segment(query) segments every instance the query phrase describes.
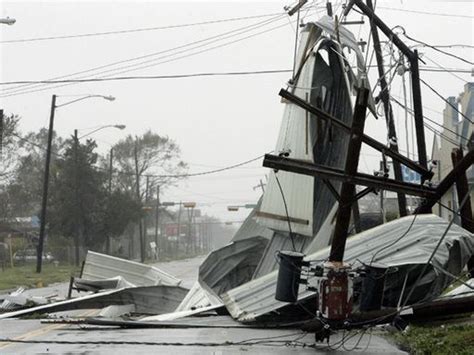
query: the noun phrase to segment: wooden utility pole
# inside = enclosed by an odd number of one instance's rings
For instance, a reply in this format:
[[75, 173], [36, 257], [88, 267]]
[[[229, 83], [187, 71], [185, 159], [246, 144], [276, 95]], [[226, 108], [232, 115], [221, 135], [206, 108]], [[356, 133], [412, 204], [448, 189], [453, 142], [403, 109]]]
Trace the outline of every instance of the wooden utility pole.
[[[135, 170], [136, 176], [136, 191], [137, 201], [141, 204], [140, 185], [140, 177], [138, 163], [138, 139], [136, 139], [134, 149]], [[143, 230], [142, 219], [140, 219], [139, 222], [139, 232], [140, 254], [140, 258], [141, 262], [145, 262], [145, 249], [143, 237]]]
[[3, 144], [3, 140], [4, 122], [4, 118], [3, 109], [0, 109], [0, 162], [2, 159], [2, 154]]
[[80, 196], [79, 191], [79, 181], [78, 154], [79, 142], [78, 135], [78, 131], [76, 128], [74, 131], [74, 181], [75, 187], [74, 185], [75, 191], [75, 231], [74, 238], [75, 266], [78, 266], [80, 257], [79, 252], [79, 244], [81, 237], [81, 219], [82, 221], [81, 214], [82, 212], [80, 206], [80, 199], [79, 201]]
[[161, 186], [157, 185], [156, 196], [156, 202], [155, 223], [155, 244], [156, 250], [155, 255], [157, 260], [158, 258], [158, 253], [162, 251], [163, 243], [161, 243], [161, 239], [160, 241], [158, 237], [159, 225], [159, 217], [160, 197], [160, 187]]
[[[355, 194], [355, 186], [353, 183], [343, 182], [341, 186], [340, 198], [333, 239], [330, 252], [329, 261], [334, 262], [342, 262], [344, 254], [352, 205]], [[348, 175], [353, 175], [357, 172], [361, 146], [362, 142], [362, 136], [364, 129], [367, 104], [369, 92], [368, 89], [363, 88], [358, 91], [354, 112], [352, 126], [349, 143], [344, 172]]]
[[42, 261], [43, 251], [45, 232], [47, 212], [47, 203], [48, 195], [49, 179], [50, 167], [51, 153], [54, 124], [54, 118], [56, 106], [56, 95], [53, 95], [51, 105], [49, 126], [45, 165], [43, 187], [42, 199], [41, 212], [41, 216], [39, 238], [37, 250], [37, 259], [36, 272], [41, 274], [42, 268]]
[[[463, 173], [457, 174], [455, 180], [458, 200], [459, 202], [463, 201], [466, 195], [468, 196], [466, 202], [462, 205], [460, 209], [461, 219], [461, 226], [470, 232], [474, 234], [474, 224], [472, 220], [473, 216], [471, 202], [469, 194], [469, 187], [467, 178], [465, 172]], [[461, 148], [457, 148], [452, 150], [451, 156], [454, 169], [463, 158], [463, 152]]]
[[[398, 152], [398, 146], [396, 140], [397, 138], [393, 114], [393, 110], [390, 101], [389, 87], [385, 75], [385, 69], [383, 61], [383, 56], [379, 38], [377, 26], [371, 20], [370, 24], [373, 41], [374, 50], [377, 62], [380, 86], [380, 92], [379, 96], [383, 104], [387, 128], [390, 139], [389, 146], [393, 151]], [[397, 193], [398, 200], [399, 212], [400, 216], [407, 216], [406, 196], [402, 193]], [[403, 181], [403, 178], [401, 169], [401, 165], [397, 160], [393, 160], [393, 166], [395, 179], [399, 181]], [[367, 6], [373, 11], [372, 0], [367, 0]]]
[[[111, 201], [112, 193], [112, 187], [113, 167], [113, 148], [110, 149], [109, 160], [109, 171], [108, 192], [108, 197], [109, 201]], [[111, 237], [109, 232], [107, 232], [106, 239], [106, 254], [110, 254], [111, 241]], [[110, 202], [109, 204], [109, 208], [113, 208]]]

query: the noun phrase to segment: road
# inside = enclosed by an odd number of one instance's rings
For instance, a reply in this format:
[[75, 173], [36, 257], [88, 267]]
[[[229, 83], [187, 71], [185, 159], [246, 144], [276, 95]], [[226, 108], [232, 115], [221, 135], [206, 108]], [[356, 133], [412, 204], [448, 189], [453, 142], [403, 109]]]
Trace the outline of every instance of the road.
[[[314, 334], [305, 334], [298, 330], [287, 330], [235, 328], [196, 328], [174, 329], [166, 328], [156, 329], [124, 329], [113, 327], [102, 327], [67, 324], [46, 324], [37, 319], [22, 320], [18, 319], [0, 320], [0, 338], [14, 340], [20, 342], [0, 342], [0, 354], [136, 354], [140, 353], [211, 354], [302, 354], [326, 353], [337, 354], [353, 349], [366, 354], [404, 354], [379, 334], [357, 334], [339, 333], [331, 337], [331, 344], [339, 350], [332, 350], [325, 344], [319, 345], [317, 351], [310, 347], [301, 347], [303, 343], [314, 344]], [[156, 264], [161, 269], [183, 280], [183, 286], [190, 287], [197, 277], [197, 269], [203, 258], [190, 259]], [[67, 284], [59, 284], [35, 290], [35, 294], [50, 294], [54, 292], [67, 292]], [[81, 310], [74, 313], [83, 317], [96, 315], [98, 310]], [[344, 338], [345, 342], [340, 341]]]

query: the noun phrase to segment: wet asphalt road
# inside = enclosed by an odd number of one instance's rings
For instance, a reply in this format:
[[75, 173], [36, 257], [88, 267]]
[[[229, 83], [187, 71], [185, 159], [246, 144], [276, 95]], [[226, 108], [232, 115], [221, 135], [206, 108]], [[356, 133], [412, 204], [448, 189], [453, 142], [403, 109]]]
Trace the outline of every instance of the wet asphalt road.
[[[300, 347], [303, 343], [314, 344], [314, 334], [303, 335], [300, 330], [289, 330], [230, 328], [143, 329], [125, 329], [110, 327], [100, 327], [66, 324], [46, 324], [37, 319], [26, 320], [14, 319], [0, 320], [0, 338], [6, 338], [29, 342], [25, 343], [0, 342], [0, 354], [174, 354], [303, 354], [326, 353], [337, 354], [341, 352], [359, 352], [365, 354], [404, 354], [379, 334], [362, 333], [356, 334], [339, 333], [331, 337], [331, 343], [336, 350], [332, 350], [325, 345], [319, 345], [317, 349]], [[155, 264], [161, 269], [183, 280], [183, 286], [190, 287], [197, 277], [197, 269], [203, 258], [192, 259]], [[35, 294], [50, 294], [54, 292], [67, 292], [67, 285], [59, 284], [49, 287], [35, 290]], [[96, 310], [73, 311], [76, 316], [92, 316], [96, 314]], [[344, 336], [346, 340], [343, 345], [341, 340]], [[293, 346], [294, 339], [299, 346]]]

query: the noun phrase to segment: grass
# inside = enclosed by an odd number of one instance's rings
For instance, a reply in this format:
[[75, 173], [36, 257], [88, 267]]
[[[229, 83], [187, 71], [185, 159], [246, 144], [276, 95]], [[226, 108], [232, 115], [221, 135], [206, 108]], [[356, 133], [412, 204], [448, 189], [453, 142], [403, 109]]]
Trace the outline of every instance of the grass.
[[467, 324], [463, 325], [420, 326], [411, 326], [406, 332], [394, 334], [395, 340], [402, 349], [408, 351], [412, 354], [425, 354], [429, 355], [442, 354], [457, 354], [461, 355], [474, 354], [474, 324]]
[[53, 283], [69, 281], [71, 275], [77, 275], [80, 269], [74, 266], [66, 265], [60, 265], [56, 267], [52, 264], [44, 264], [41, 274], [36, 273], [36, 263], [27, 263], [29, 264], [13, 267], [15, 268], [6, 268], [2, 271], [0, 268], [0, 290], [9, 290], [21, 286], [32, 287], [36, 287], [40, 284], [46, 286]]

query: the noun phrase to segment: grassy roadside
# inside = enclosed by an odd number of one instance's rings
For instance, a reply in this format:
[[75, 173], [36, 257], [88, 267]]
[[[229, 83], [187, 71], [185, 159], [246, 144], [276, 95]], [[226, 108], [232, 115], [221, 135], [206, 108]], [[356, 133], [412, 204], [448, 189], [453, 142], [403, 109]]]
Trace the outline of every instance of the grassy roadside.
[[77, 275], [80, 269], [69, 265], [60, 265], [56, 267], [52, 264], [44, 264], [43, 269], [41, 274], [35, 273], [36, 267], [35, 263], [28, 263], [28, 264], [11, 268], [6, 268], [4, 271], [0, 270], [0, 290], [6, 290], [15, 288], [19, 286], [36, 287], [40, 282], [44, 287], [52, 283], [69, 281], [70, 275]]
[[474, 354], [474, 324], [465, 324], [461, 325], [420, 326], [411, 326], [406, 332], [394, 334], [395, 341], [401, 349], [409, 352], [413, 354], [458, 354], [462, 355], [466, 354]]

